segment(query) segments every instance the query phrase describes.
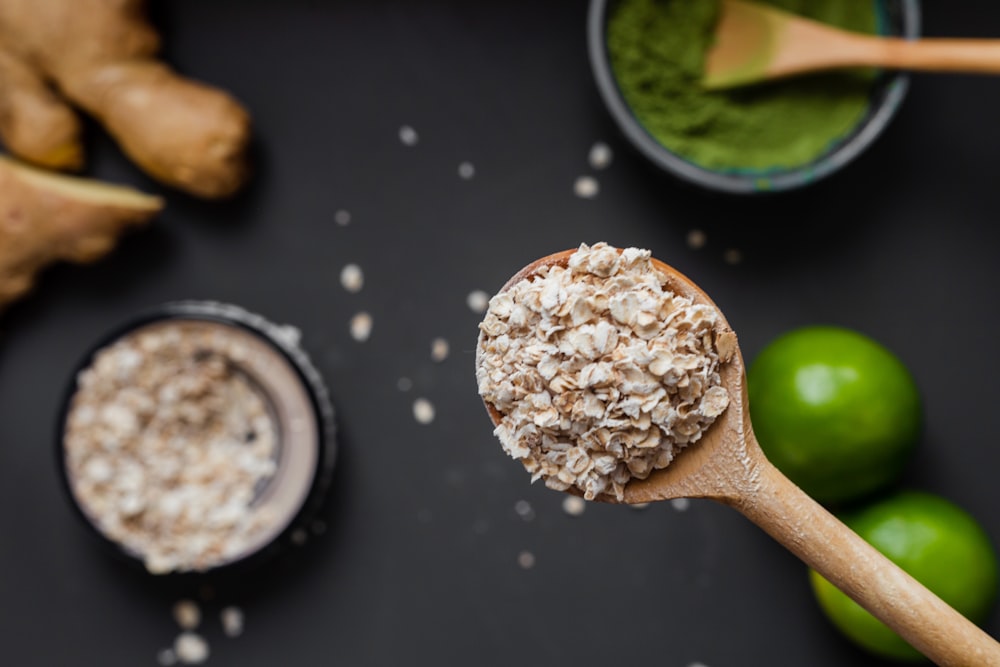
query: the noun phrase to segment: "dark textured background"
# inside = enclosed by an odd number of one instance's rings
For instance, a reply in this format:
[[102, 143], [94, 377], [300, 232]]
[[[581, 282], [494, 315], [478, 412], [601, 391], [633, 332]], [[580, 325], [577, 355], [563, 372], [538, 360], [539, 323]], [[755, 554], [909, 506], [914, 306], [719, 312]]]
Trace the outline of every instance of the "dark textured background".
[[[561, 496], [536, 485], [499, 449], [476, 394], [472, 361], [478, 318], [464, 303], [471, 289], [493, 291], [530, 259], [587, 241], [646, 247], [699, 282], [725, 311], [749, 360], [771, 338], [799, 324], [832, 323], [859, 328], [894, 349], [914, 371], [926, 400], [926, 431], [906, 483], [946, 495], [972, 511], [1000, 542], [996, 489], [997, 314], [1000, 85], [993, 79], [917, 76], [900, 114], [877, 144], [846, 172], [807, 191], [758, 200], [713, 197], [681, 187], [650, 168], [622, 143], [599, 101], [585, 58], [585, 3], [578, 1], [177, 1], [157, 3], [154, 16], [168, 37], [168, 56], [180, 69], [230, 89], [251, 108], [256, 122], [256, 180], [239, 200], [213, 205], [170, 193], [166, 213], [97, 267], [55, 267], [34, 293], [0, 318], [0, 638], [8, 665], [152, 665], [177, 633], [168, 609], [180, 597], [197, 594], [199, 582], [155, 581], [109, 557], [79, 525], [59, 488], [54, 460], [55, 415], [72, 367], [94, 340], [138, 310], [175, 298], [228, 300], [304, 330], [304, 344], [330, 383], [339, 414], [342, 456], [326, 512], [327, 533], [238, 581], [216, 582], [203, 629], [212, 644], [211, 665], [484, 665], [653, 664], [665, 666], [875, 665], [832, 632], [811, 600], [803, 566], [737, 513], [703, 500], [681, 513], [666, 503], [643, 511], [593, 505], [578, 519], [560, 510]], [[984, 1], [927, 4], [924, 24], [929, 34], [1000, 36], [1000, 6]], [[90, 173], [158, 192], [92, 127]], [[601, 139], [616, 151], [594, 201], [574, 197], [573, 180], [588, 172], [587, 149]], [[215, 612], [227, 602], [245, 607], [246, 634], [223, 639]], [[350, 261], [360, 264], [368, 280], [361, 294], [347, 294], [338, 283], [339, 270]], [[348, 318], [361, 309], [373, 313], [372, 340], [360, 345], [348, 336]], [[438, 419], [427, 427], [413, 421], [410, 404], [419, 395], [434, 401]], [[453, 353], [442, 365], [430, 361], [430, 340], [447, 337]], [[420, 144], [406, 149], [396, 137], [404, 123], [419, 130]], [[693, 227], [708, 233], [707, 247], [692, 251], [683, 240]], [[478, 170], [471, 182], [456, 177], [457, 164], [468, 159]], [[526, 522], [513, 509], [524, 498], [537, 516]], [[522, 549], [538, 558], [531, 571], [516, 564]], [[722, 261], [727, 247], [743, 252], [739, 266]], [[333, 223], [338, 208], [353, 213], [349, 227]], [[1000, 614], [993, 614], [987, 630], [1000, 635]], [[404, 375], [414, 382], [409, 393], [396, 388]]]

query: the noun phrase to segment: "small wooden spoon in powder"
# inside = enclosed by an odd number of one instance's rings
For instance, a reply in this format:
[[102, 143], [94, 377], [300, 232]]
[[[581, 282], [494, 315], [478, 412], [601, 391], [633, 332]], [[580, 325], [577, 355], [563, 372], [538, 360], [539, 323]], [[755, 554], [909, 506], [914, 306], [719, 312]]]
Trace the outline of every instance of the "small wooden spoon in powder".
[[[720, 367], [721, 381], [731, 396], [729, 406], [695, 443], [683, 449], [667, 467], [653, 472], [645, 480], [634, 480], [626, 484], [623, 503], [634, 504], [678, 498], [709, 498], [735, 508], [936, 663], [945, 667], [1000, 666], [1000, 644], [864, 541], [788, 479], [767, 460], [754, 437], [748, 409], [744, 363], [731, 329], [719, 310], [719, 334], [734, 347], [728, 362]], [[710, 298], [694, 283], [669, 266], [653, 258], [653, 266], [668, 277], [668, 290], [718, 310]], [[547, 266], [567, 265], [573, 249], [536, 260], [512, 277], [502, 292]], [[501, 421], [501, 414], [490, 404], [485, 405], [495, 426]], [[615, 503], [614, 495], [602, 495], [598, 500]]]

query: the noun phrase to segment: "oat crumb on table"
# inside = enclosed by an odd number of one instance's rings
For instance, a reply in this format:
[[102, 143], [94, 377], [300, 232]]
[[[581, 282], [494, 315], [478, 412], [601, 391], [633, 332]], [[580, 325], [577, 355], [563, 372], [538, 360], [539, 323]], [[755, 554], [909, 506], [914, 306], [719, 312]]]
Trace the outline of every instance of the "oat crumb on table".
[[341, 271], [340, 276], [340, 281], [343, 288], [350, 293], [356, 293], [360, 292], [364, 285], [364, 275], [361, 267], [356, 264], [352, 263], [344, 266]]
[[181, 629], [190, 630], [197, 628], [201, 620], [201, 612], [199, 606], [194, 602], [190, 600], [180, 600], [173, 606], [173, 615], [176, 622]]
[[474, 290], [467, 295], [467, 306], [474, 312], [480, 314], [485, 313], [488, 307], [490, 297], [485, 291], [479, 290]]
[[592, 146], [588, 155], [588, 161], [591, 167], [596, 170], [606, 169], [611, 164], [613, 155], [611, 149], [606, 143], [598, 142]]
[[435, 409], [433, 404], [426, 398], [419, 398], [414, 401], [412, 408], [414, 417], [418, 423], [426, 425], [432, 423], [435, 417]]
[[223, 632], [227, 637], [234, 638], [240, 636], [244, 630], [244, 614], [241, 608], [234, 606], [227, 606], [220, 611], [220, 618]]
[[574, 192], [579, 198], [590, 199], [595, 198], [599, 193], [600, 188], [597, 180], [590, 176], [581, 176], [574, 182]]
[[353, 339], [358, 342], [364, 342], [369, 339], [373, 328], [373, 320], [370, 314], [366, 312], [359, 312], [353, 316], [350, 322], [350, 332]]
[[450, 351], [450, 347], [447, 340], [439, 337], [434, 339], [431, 344], [431, 359], [435, 362], [443, 362], [448, 356]]
[[192, 632], [183, 632], [175, 639], [173, 651], [178, 661], [182, 664], [202, 664], [208, 659], [210, 651], [207, 641], [201, 636]]
[[408, 125], [405, 125], [399, 128], [399, 140], [406, 146], [412, 147], [418, 143], [419, 139], [417, 131], [412, 127]]
[[563, 511], [570, 516], [579, 516], [583, 514], [586, 508], [586, 501], [578, 496], [568, 495], [563, 500], [562, 505]]

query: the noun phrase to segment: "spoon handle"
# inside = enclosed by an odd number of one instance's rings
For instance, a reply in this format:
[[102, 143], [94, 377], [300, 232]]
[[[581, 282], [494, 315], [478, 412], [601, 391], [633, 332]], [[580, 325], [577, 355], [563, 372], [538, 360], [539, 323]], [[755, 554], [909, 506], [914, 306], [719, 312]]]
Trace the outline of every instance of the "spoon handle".
[[956, 39], [932, 38], [917, 40], [908, 40], [896, 38], [866, 38], [857, 53], [863, 64], [899, 69], [946, 72], [958, 72], [988, 74], [1000, 74], [1000, 39]]
[[941, 667], [1000, 667], [1000, 644], [876, 550], [796, 486], [763, 457], [759, 457], [754, 493], [728, 502], [825, 578], [890, 627]]

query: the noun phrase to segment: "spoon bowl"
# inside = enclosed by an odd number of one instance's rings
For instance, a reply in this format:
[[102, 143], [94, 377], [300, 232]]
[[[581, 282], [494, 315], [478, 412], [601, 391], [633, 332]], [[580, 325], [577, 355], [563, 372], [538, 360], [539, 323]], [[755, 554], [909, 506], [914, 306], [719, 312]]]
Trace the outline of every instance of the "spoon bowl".
[[[1000, 644], [885, 557], [790, 481], [768, 461], [754, 437], [748, 407], [745, 369], [735, 336], [724, 316], [708, 295], [679, 271], [653, 258], [654, 268], [664, 275], [664, 288], [715, 309], [719, 316], [716, 326], [717, 346], [732, 345], [731, 354], [719, 354], [726, 360], [720, 367], [721, 382], [729, 394], [729, 405], [696, 442], [681, 450], [667, 467], [653, 472], [645, 479], [634, 479], [625, 486], [623, 503], [632, 504], [686, 497], [713, 499], [736, 509], [936, 663], [946, 667], [1000, 666]], [[519, 271], [501, 288], [501, 293], [546, 267], [567, 265], [573, 249], [540, 258]], [[503, 417], [492, 405], [485, 405], [495, 427]], [[612, 494], [597, 496], [600, 501], [617, 502]]]

